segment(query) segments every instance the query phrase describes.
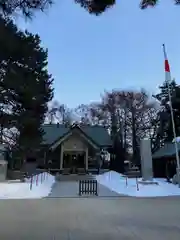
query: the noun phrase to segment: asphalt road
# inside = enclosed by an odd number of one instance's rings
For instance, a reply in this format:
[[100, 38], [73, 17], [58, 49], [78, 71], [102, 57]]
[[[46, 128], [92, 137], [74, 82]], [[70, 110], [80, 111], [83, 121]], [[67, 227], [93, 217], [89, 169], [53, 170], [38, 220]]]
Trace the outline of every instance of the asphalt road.
[[109, 240], [154, 240], [180, 240], [180, 198], [161, 198], [151, 199], [129, 198], [124, 197], [120, 198], [94, 198], [90, 199], [80, 198], [49, 198], [41, 200], [0, 200], [0, 240], [10, 239], [27, 240], [45, 240], [58, 239], [62, 240], [66, 239], [73, 240], [90, 240], [88, 239]]

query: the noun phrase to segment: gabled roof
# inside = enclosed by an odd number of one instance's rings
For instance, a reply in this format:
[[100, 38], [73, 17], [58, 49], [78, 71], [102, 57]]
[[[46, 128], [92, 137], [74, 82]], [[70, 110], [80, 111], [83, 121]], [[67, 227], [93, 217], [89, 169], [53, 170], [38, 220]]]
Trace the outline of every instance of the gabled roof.
[[[175, 155], [175, 144], [170, 142], [169, 143], [165, 143], [165, 145], [155, 152], [152, 156], [154, 159], [165, 157], [170, 157]], [[180, 143], [177, 143], [179, 151], [180, 151]]]
[[[112, 146], [112, 142], [110, 136], [107, 131], [103, 126], [95, 125], [96, 126], [86, 125], [82, 125], [84, 126], [80, 126], [80, 128], [87, 137], [88, 137], [99, 146], [101, 147], [106, 146]], [[43, 144], [51, 145], [59, 139], [63, 137], [71, 131], [71, 127], [66, 126], [61, 124], [44, 124], [43, 127], [44, 133], [45, 133], [43, 138], [44, 138]]]

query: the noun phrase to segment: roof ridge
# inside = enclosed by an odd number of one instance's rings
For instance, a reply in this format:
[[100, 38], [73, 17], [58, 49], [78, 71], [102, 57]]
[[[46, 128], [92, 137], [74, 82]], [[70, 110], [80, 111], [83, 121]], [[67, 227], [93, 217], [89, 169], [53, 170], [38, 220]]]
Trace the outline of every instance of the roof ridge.
[[[59, 123], [59, 126], [72, 127], [70, 126], [84, 127], [99, 127], [106, 128], [107, 126], [102, 125], [98, 125], [84, 124], [79, 124], [75, 125], [73, 124], [69, 126], [68, 126], [65, 124]], [[58, 123], [45, 123], [41, 126], [53, 126], [58, 125]]]
[[[106, 127], [102, 125], [85, 125], [81, 126], [77, 125], [77, 128], [79, 127], [79, 129], [85, 133], [89, 138], [93, 139], [94, 142], [97, 142], [97, 144], [107, 146], [112, 144], [111, 140]], [[69, 131], [70, 131], [71, 127], [64, 124], [59, 124], [53, 123], [51, 124], [43, 124], [42, 127], [45, 132], [44, 139], [48, 139], [44, 141], [51, 143], [55, 141], [56, 139], [61, 137]], [[76, 129], [76, 126], [74, 126], [75, 127]]]
[[83, 126], [81, 127], [85, 126], [94, 127], [99, 127], [106, 128], [106, 126], [100, 125], [90, 125], [86, 124], [88, 125], [80, 125], [80, 127]]

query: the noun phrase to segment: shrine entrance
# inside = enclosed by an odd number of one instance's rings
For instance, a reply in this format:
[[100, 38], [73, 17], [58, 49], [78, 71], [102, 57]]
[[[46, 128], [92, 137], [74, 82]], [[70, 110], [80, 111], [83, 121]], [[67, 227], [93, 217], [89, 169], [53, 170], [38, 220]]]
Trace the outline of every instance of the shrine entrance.
[[85, 169], [85, 154], [86, 156], [85, 152], [81, 151], [83, 152], [75, 151], [64, 151], [63, 156], [63, 169], [69, 170], [70, 173], [74, 173], [74, 174], [79, 172], [80, 169]]

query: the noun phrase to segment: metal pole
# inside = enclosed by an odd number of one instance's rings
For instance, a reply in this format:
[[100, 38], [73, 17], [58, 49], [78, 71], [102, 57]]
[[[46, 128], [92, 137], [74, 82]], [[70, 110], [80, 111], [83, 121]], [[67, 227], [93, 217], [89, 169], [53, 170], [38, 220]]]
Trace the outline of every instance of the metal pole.
[[[175, 126], [174, 115], [172, 105], [172, 101], [171, 92], [170, 85], [171, 77], [169, 74], [169, 79], [165, 79], [167, 80], [168, 89], [168, 93], [169, 101], [170, 110], [172, 125], [174, 140], [175, 150], [176, 156], [176, 160], [177, 166], [176, 170], [178, 181], [178, 185], [180, 188], [180, 178], [179, 173], [180, 169], [179, 154], [178, 146], [176, 138], [176, 133]], [[164, 43], [163, 46], [164, 54], [166, 54], [165, 47]]]
[[168, 84], [168, 88], [169, 102], [171, 117], [172, 125], [174, 140], [175, 149], [176, 157], [177, 167], [176, 171], [178, 180], [178, 184], [180, 188], [180, 178], [179, 174], [180, 166], [179, 157], [179, 153], [178, 146], [176, 138], [176, 132], [175, 128], [174, 115], [172, 105], [172, 101], [170, 88], [169, 81], [166, 83]]
[[128, 185], [127, 175], [125, 176], [126, 180], [126, 188]]
[[138, 179], [136, 175], [136, 183], [137, 191], [139, 191]]

